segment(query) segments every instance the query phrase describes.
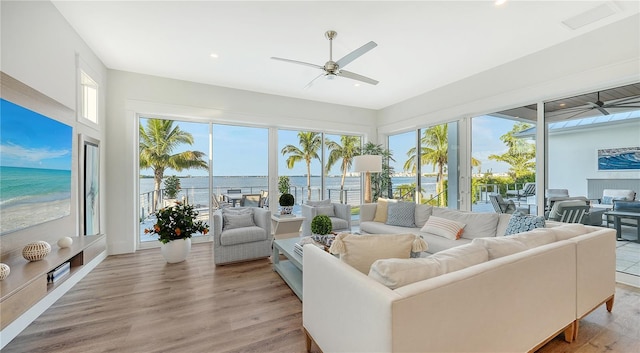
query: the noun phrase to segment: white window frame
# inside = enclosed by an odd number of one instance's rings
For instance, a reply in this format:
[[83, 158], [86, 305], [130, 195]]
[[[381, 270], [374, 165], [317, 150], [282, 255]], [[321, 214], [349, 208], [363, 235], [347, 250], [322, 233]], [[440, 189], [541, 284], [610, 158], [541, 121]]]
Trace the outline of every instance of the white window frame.
[[[97, 129], [99, 128], [100, 118], [99, 110], [100, 108], [99, 99], [100, 86], [98, 78], [99, 78], [89, 66], [76, 55], [77, 63], [77, 120], [82, 123]], [[87, 101], [89, 94], [93, 100], [89, 105]], [[86, 111], [91, 108], [91, 112]]]

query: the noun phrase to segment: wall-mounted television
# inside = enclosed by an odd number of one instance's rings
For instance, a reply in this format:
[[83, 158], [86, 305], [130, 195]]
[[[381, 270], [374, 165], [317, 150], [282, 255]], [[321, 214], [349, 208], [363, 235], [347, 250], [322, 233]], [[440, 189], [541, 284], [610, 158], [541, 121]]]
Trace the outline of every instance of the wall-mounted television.
[[72, 127], [4, 99], [0, 99], [0, 219], [0, 235], [22, 229], [70, 215], [71, 210], [72, 158], [73, 142]]

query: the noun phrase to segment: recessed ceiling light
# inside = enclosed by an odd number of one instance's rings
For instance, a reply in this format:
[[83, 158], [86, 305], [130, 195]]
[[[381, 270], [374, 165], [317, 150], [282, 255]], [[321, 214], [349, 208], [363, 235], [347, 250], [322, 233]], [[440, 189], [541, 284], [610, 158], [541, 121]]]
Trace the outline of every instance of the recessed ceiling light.
[[495, 0], [494, 4], [496, 5], [494, 6], [499, 6], [504, 4], [508, 1], [506, 0]]
[[355, 87], [359, 87], [362, 85], [359, 83], [355, 83], [354, 85]]
[[212, 58], [218, 58], [218, 54], [214, 53], [211, 53], [210, 56]]
[[560, 103], [559, 106], [562, 107], [566, 106], [566, 103]]

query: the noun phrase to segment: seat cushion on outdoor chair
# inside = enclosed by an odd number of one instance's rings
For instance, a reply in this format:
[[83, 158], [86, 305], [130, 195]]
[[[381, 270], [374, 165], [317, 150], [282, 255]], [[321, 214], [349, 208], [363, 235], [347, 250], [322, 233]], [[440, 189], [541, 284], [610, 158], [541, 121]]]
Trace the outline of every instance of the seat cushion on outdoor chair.
[[257, 241], [262, 241], [267, 239], [267, 235], [265, 229], [257, 226], [252, 226], [250, 227], [236, 228], [232, 229], [228, 229], [223, 231], [220, 237], [220, 243], [225, 246], [246, 243]]

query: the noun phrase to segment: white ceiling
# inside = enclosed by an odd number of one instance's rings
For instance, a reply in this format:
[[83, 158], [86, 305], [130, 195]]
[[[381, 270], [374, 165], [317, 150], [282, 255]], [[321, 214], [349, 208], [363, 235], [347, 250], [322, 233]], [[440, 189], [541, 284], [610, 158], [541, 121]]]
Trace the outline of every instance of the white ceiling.
[[[373, 109], [380, 109], [563, 42], [639, 12], [639, 1], [511, 1], [498, 7], [491, 1], [422, 1], [414, 2], [342, 1], [234, 2], [204, 1], [52, 1], [57, 8], [108, 68], [292, 97]], [[338, 32], [333, 49], [335, 61], [369, 41], [375, 41], [378, 46], [348, 65], [345, 69], [381, 81], [375, 86], [364, 84], [356, 87], [351, 79], [319, 80], [306, 90], [304, 86], [322, 72], [315, 68], [271, 60], [275, 56], [324, 65], [329, 55], [329, 43], [323, 34], [330, 29]], [[611, 15], [574, 30], [564, 25], [562, 21], [604, 5], [590, 14], [602, 14], [604, 9], [613, 10]], [[218, 59], [211, 58], [210, 53], [217, 53]]]

